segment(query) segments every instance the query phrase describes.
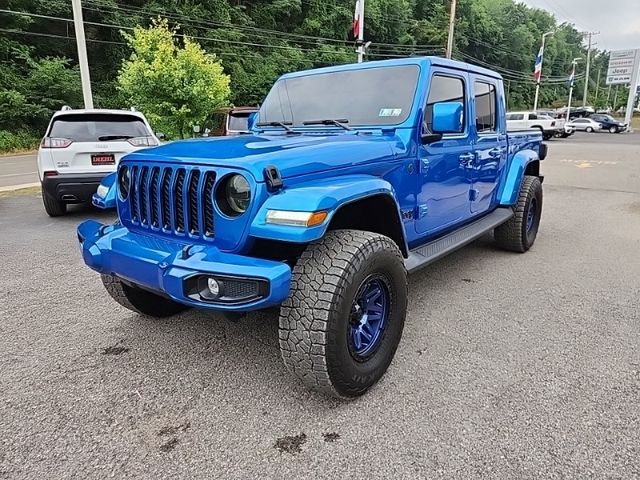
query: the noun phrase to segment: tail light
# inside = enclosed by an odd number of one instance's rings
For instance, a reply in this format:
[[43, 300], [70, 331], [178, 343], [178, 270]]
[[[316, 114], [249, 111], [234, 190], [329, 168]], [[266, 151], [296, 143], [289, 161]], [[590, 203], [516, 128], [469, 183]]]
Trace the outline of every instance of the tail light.
[[137, 137], [131, 138], [127, 140], [130, 144], [137, 147], [152, 146], [157, 146], [158, 144], [154, 137], [150, 136], [145, 136], [143, 137]]
[[60, 138], [44, 137], [41, 143], [41, 148], [65, 148], [72, 144], [72, 140], [64, 138]]

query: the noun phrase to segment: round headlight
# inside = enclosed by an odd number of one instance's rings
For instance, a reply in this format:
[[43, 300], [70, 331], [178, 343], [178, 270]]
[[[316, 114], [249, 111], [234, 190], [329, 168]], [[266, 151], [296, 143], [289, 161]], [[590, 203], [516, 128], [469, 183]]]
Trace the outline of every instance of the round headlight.
[[216, 193], [216, 197], [218, 206], [223, 213], [228, 216], [238, 216], [244, 213], [248, 208], [251, 198], [251, 192], [249, 183], [242, 175], [234, 174], [226, 177], [219, 183]]
[[120, 167], [118, 174], [118, 187], [121, 199], [126, 200], [128, 196], [130, 188], [130, 172], [129, 168], [125, 165]]

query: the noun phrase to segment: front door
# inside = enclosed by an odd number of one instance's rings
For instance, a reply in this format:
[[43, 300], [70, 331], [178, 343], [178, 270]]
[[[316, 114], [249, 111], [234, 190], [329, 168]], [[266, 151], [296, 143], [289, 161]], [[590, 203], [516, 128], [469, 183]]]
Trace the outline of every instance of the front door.
[[416, 227], [417, 233], [424, 235], [436, 234], [470, 218], [470, 205], [469, 194], [471, 177], [470, 171], [474, 158], [472, 147], [471, 134], [467, 125], [470, 112], [467, 91], [467, 75], [464, 71], [456, 74], [435, 71], [430, 82], [422, 129], [426, 133], [432, 133], [433, 105], [440, 102], [462, 102], [464, 106], [464, 119], [465, 131], [459, 134], [445, 134], [441, 140], [425, 145], [418, 145], [418, 181]]
[[473, 88], [474, 137], [475, 160], [471, 170], [472, 182], [470, 196], [472, 214], [482, 214], [491, 208], [495, 198], [500, 174], [506, 162], [507, 154], [507, 138], [502, 120], [504, 116], [502, 103], [498, 98], [502, 98], [499, 86], [495, 80], [489, 78], [472, 76]]

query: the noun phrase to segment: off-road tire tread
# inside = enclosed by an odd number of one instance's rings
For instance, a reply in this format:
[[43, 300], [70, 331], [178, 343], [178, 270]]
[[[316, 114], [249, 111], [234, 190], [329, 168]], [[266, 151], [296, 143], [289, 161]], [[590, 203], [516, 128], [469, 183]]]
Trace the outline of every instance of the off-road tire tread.
[[[401, 253], [395, 242], [386, 236], [366, 231], [352, 230], [336, 230], [328, 232], [321, 240], [309, 245], [298, 260], [293, 270], [290, 295], [281, 306], [279, 320], [279, 342], [281, 355], [285, 365], [310, 390], [341, 399], [350, 399], [360, 394], [344, 395], [336, 390], [329, 373], [326, 348], [328, 336], [329, 320], [344, 297], [348, 286], [346, 279], [353, 270], [357, 271], [370, 253], [382, 250], [391, 251], [404, 266], [404, 261]], [[398, 285], [399, 290], [404, 288], [406, 294], [408, 286], [406, 280], [404, 285]]]
[[[524, 178], [519, 192], [518, 199], [514, 208], [514, 216], [507, 222], [494, 229], [494, 239], [499, 246], [504, 249], [516, 252], [523, 253], [529, 249], [530, 245], [527, 246], [523, 237], [523, 222], [526, 222], [526, 209], [529, 196], [534, 194], [535, 190], [542, 187], [539, 177], [526, 175]], [[542, 201], [538, 208], [542, 209]]]
[[65, 215], [67, 211], [67, 207], [66, 203], [59, 201], [52, 197], [43, 190], [42, 195], [43, 204], [46, 212], [50, 217], [56, 217]]
[[130, 310], [143, 315], [160, 318], [174, 315], [188, 308], [187, 306], [181, 304], [138, 288], [128, 286], [115, 276], [102, 274], [101, 277], [104, 287], [113, 299], [122, 306]]

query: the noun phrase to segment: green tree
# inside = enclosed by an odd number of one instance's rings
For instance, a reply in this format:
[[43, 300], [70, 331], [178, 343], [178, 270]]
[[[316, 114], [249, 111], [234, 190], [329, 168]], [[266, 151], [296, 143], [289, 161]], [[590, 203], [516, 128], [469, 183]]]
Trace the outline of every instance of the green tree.
[[170, 135], [176, 135], [183, 139], [188, 127], [202, 123], [214, 109], [225, 105], [230, 95], [230, 77], [223, 72], [223, 67], [214, 55], [206, 53], [200, 45], [186, 36], [176, 36], [176, 29], [169, 27], [167, 19], [153, 19], [150, 28], [136, 27], [132, 34], [122, 33], [133, 51], [129, 59], [124, 61], [118, 77], [118, 87], [131, 104], [145, 113], [153, 124], [163, 129]]

